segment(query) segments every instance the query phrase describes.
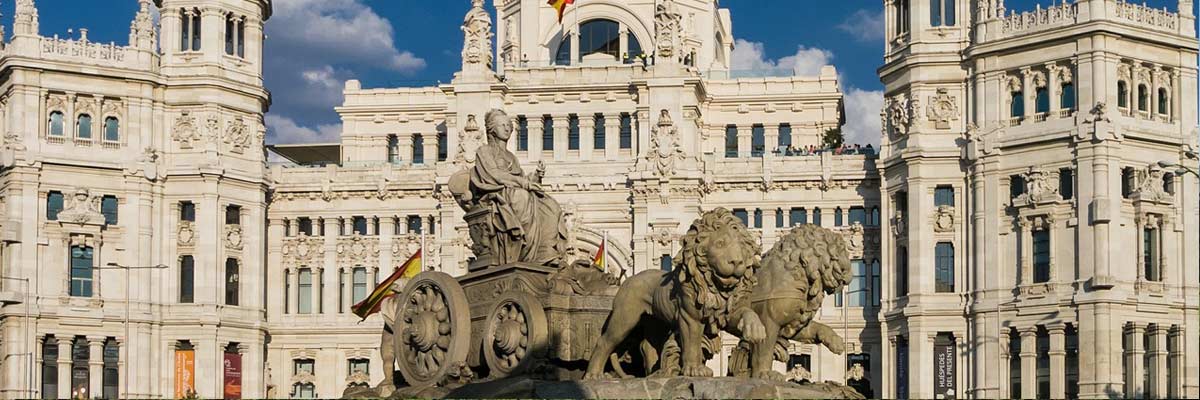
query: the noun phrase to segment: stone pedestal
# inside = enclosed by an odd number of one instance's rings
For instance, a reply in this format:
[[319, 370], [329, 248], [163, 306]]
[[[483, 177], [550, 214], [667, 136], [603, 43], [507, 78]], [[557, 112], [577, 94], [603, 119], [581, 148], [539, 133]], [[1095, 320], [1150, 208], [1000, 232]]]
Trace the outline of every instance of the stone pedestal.
[[[858, 399], [865, 398], [849, 387], [833, 384], [802, 384], [754, 379], [723, 377], [699, 378], [653, 378], [598, 381], [541, 381], [523, 377], [466, 385], [451, 389], [443, 388], [400, 388], [390, 398], [513, 398], [642, 399], [651, 398], [692, 399], [743, 398], [803, 398]], [[365, 398], [372, 397], [368, 389], [345, 393], [345, 398]]]

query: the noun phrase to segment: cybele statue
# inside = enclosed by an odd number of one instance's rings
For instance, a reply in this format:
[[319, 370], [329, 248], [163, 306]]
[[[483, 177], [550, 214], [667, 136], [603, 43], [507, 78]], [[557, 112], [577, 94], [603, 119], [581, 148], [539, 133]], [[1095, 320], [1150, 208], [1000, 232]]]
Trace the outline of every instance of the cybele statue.
[[[464, 211], [474, 254], [466, 275], [455, 277], [436, 271], [425, 271], [407, 281], [388, 302], [382, 352], [388, 373], [392, 358], [404, 381], [393, 389], [388, 380], [376, 388], [346, 392], [347, 397], [439, 398], [584, 397], [616, 398], [859, 397], [853, 390], [836, 384], [791, 384], [769, 368], [790, 340], [822, 344], [840, 354], [842, 341], [828, 326], [812, 321], [824, 296], [841, 289], [849, 279], [847, 247], [840, 235], [816, 226], [798, 226], [762, 257], [758, 238], [729, 210], [718, 208], [703, 213], [689, 227], [670, 271], [646, 270], [620, 283], [618, 278], [594, 266], [591, 258], [567, 259], [568, 254], [590, 254], [584, 249], [568, 249], [566, 221], [558, 202], [543, 190], [544, 166], [526, 174], [518, 158], [506, 148], [514, 123], [503, 110], [490, 110], [484, 118], [487, 142], [477, 148], [475, 162], [451, 177], [447, 187]], [[705, 363], [719, 353], [722, 334], [742, 339], [732, 358], [731, 377], [715, 377]]]

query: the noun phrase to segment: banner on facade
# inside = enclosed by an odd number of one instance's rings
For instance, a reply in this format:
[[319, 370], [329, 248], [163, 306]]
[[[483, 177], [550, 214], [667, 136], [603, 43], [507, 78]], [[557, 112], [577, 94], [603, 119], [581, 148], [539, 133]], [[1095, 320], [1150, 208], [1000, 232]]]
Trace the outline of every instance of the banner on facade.
[[175, 352], [175, 372], [174, 376], [175, 388], [175, 398], [185, 398], [190, 397], [195, 391], [195, 368], [195, 354], [193, 349], [177, 349]]
[[934, 353], [935, 372], [934, 375], [934, 392], [937, 399], [957, 399], [956, 376], [957, 363], [954, 337], [950, 335], [939, 334], [935, 340]]
[[242, 384], [241, 380], [242, 374], [242, 365], [241, 354], [237, 353], [226, 352], [224, 355], [223, 369], [224, 373], [224, 399], [232, 399], [236, 400], [242, 398]]

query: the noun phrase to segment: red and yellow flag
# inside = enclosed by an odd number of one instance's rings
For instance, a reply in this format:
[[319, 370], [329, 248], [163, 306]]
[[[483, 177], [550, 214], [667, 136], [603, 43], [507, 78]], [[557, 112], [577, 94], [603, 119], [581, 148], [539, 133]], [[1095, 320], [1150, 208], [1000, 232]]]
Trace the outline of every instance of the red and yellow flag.
[[380, 311], [380, 305], [384, 299], [397, 293], [391, 289], [392, 284], [402, 277], [407, 278], [412, 278], [421, 272], [422, 268], [422, 250], [417, 250], [404, 264], [399, 267], [386, 279], [378, 284], [376, 288], [363, 300], [353, 306], [352, 310], [354, 314], [365, 320], [370, 315]]
[[597, 268], [602, 271], [606, 271], [606, 241], [603, 241], [599, 247], [597, 252], [594, 257], [593, 262], [593, 266]]
[[565, 10], [568, 6], [573, 4], [576, 0], [549, 0], [548, 3], [550, 5], [557, 11], [558, 22], [561, 23]]

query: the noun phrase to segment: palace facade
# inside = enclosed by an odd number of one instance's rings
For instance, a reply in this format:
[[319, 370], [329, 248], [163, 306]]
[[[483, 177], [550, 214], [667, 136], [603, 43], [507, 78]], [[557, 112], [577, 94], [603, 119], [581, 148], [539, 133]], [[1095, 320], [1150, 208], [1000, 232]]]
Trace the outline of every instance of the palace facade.
[[[842, 87], [832, 66], [813, 76], [732, 69], [733, 17], [714, 0], [586, 0], [568, 8], [562, 18], [543, 0], [472, 0], [463, 28], [462, 67], [450, 83], [418, 88], [365, 88], [357, 81], [346, 81], [340, 143], [265, 146], [263, 117], [271, 100], [262, 83], [263, 26], [273, 9], [269, 0], [141, 0], [126, 46], [39, 35], [34, 0], [17, 0], [14, 29], [0, 51], [0, 118], [5, 134], [0, 155], [0, 397], [93, 397], [221, 397], [236, 386], [243, 397], [338, 397], [350, 385], [375, 385], [386, 377], [377, 350], [382, 322], [374, 316], [361, 323], [349, 308], [420, 248], [426, 269], [464, 275], [472, 254], [462, 211], [448, 190], [451, 175], [471, 165], [483, 135], [483, 114], [496, 107], [509, 112], [518, 127], [508, 145], [528, 171], [544, 170], [543, 185], [565, 208], [571, 257], [590, 257], [607, 242], [610, 272], [621, 276], [671, 265], [680, 237], [703, 209], [731, 208], [761, 239], [765, 250], [797, 223], [823, 225], [844, 235], [851, 251], [853, 280], [843, 292], [829, 297], [817, 318], [847, 339], [847, 355], [796, 342], [781, 370], [807, 370], [811, 381], [863, 381], [881, 397], [1199, 397], [1200, 268], [1197, 178], [1158, 167], [1158, 161], [1184, 163], [1196, 143], [1196, 36], [1192, 0], [1180, 0], [1177, 13], [1115, 0], [1085, 0], [1024, 12], [1007, 12], [1002, 0], [885, 0], [887, 47], [879, 74], [886, 88], [881, 147], [876, 149], [810, 151], [845, 120]], [[711, 367], [723, 375], [731, 338]], [[157, 32], [150, 7], [162, 13]]]

